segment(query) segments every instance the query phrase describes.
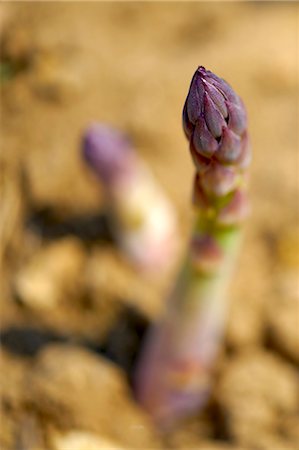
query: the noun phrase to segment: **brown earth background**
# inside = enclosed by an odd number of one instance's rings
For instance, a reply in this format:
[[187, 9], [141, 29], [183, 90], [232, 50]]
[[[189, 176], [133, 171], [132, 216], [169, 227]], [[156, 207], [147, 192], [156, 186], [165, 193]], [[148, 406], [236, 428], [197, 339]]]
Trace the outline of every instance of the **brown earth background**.
[[[298, 40], [299, 8], [297, 3], [261, 2], [54, 3], [28, 3], [1, 3], [0, 17], [1, 37], [1, 204], [0, 208], [1, 258], [1, 450], [195, 449], [212, 450], [294, 450], [299, 448], [299, 405], [298, 382], [299, 344], [299, 303], [298, 150]], [[242, 97], [247, 105], [254, 156], [250, 184], [252, 215], [246, 226], [243, 246], [231, 291], [231, 306], [225, 342], [215, 368], [212, 397], [205, 410], [163, 436], [154, 428], [150, 419], [135, 401], [130, 386], [132, 368], [144, 330], [157, 317], [180, 263], [180, 255], [167, 275], [150, 280], [135, 273], [113, 242], [103, 207], [103, 191], [80, 159], [80, 135], [91, 121], [110, 123], [129, 133], [139, 153], [147, 162], [174, 205], [178, 215], [182, 254], [187, 243], [192, 221], [190, 202], [193, 167], [181, 126], [181, 111], [192, 75], [198, 65], [203, 65], [228, 81]]]

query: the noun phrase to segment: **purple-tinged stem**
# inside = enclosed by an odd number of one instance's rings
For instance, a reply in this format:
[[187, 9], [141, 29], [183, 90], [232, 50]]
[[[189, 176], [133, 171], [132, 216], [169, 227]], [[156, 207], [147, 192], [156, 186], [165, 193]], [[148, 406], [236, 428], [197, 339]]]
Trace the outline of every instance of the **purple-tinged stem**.
[[106, 192], [107, 202], [114, 218], [114, 229], [116, 237], [125, 254], [134, 264], [139, 269], [147, 273], [155, 273], [166, 270], [175, 259], [177, 248], [177, 230], [175, 213], [172, 206], [152, 175], [149, 169], [137, 154], [127, 136], [112, 127], [100, 124], [93, 124], [84, 132], [82, 150], [84, 159], [102, 183]]
[[210, 392], [211, 375], [224, 332], [228, 307], [227, 291], [233, 273], [241, 236], [241, 224], [248, 213], [248, 204], [245, 186], [246, 176], [246, 169], [250, 160], [250, 150], [248, 142], [246, 113], [242, 102], [229, 85], [211, 72], [199, 67], [192, 80], [183, 112], [183, 124], [196, 170], [193, 191], [193, 202], [196, 215], [193, 233], [187, 254], [177, 281], [165, 307], [163, 316], [148, 334], [136, 368], [135, 385], [137, 398], [153, 417], [157, 424], [163, 428], [170, 426], [178, 420], [199, 410], [206, 402]]

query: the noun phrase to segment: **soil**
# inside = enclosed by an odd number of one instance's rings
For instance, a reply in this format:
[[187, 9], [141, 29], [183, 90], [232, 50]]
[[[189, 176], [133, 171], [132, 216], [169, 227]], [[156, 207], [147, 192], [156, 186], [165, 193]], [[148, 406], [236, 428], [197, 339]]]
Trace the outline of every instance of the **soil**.
[[[1, 240], [1, 419], [0, 448], [4, 450], [190, 449], [217, 450], [294, 450], [299, 448], [299, 282], [298, 168], [298, 3], [277, 2], [168, 2], [22, 3], [0, 4], [1, 50]], [[157, 318], [174, 278], [188, 240], [192, 219], [190, 204], [193, 168], [181, 127], [181, 111], [191, 77], [197, 65], [204, 65], [231, 83], [247, 105], [254, 154], [250, 182], [252, 213], [245, 229], [243, 246], [230, 294], [231, 304], [226, 336], [213, 376], [213, 394], [205, 409], [167, 433], [161, 434], [135, 400], [130, 381], [142, 338], [149, 324]], [[181, 252], [171, 269], [153, 279], [137, 273], [117, 247], [110, 229], [102, 186], [89, 173], [80, 156], [80, 137], [85, 127], [92, 121], [110, 123], [129, 133], [141, 157], [146, 161], [176, 208], [180, 230]]]

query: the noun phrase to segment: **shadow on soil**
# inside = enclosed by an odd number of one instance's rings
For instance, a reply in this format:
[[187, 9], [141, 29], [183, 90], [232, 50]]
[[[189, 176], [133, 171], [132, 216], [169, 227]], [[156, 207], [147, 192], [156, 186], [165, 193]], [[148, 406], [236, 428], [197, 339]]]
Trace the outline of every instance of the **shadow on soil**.
[[120, 315], [114, 325], [105, 337], [102, 342], [91, 341], [83, 339], [73, 335], [68, 336], [48, 329], [40, 329], [36, 327], [20, 327], [12, 326], [1, 331], [0, 338], [2, 346], [9, 352], [22, 357], [34, 357], [49, 344], [75, 344], [86, 348], [112, 361], [124, 370], [131, 382], [133, 368], [140, 349], [141, 343], [149, 324], [146, 318], [139, 313], [134, 308], [127, 307]]
[[51, 240], [60, 238], [71, 235], [79, 238], [86, 242], [103, 241], [113, 242], [114, 240], [111, 224], [111, 217], [104, 211], [100, 211], [99, 213], [86, 215], [79, 215], [66, 218], [59, 217], [56, 213], [49, 208], [43, 208], [38, 210], [34, 210], [28, 218], [26, 222], [26, 227], [41, 237], [46, 240]]

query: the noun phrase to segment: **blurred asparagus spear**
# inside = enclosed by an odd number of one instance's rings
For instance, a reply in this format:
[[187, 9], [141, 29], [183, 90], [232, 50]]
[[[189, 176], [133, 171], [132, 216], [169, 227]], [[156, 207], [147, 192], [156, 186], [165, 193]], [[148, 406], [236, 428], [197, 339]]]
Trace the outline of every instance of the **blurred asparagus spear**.
[[164, 313], [160, 321], [149, 331], [137, 367], [135, 381], [136, 394], [138, 399], [150, 413], [160, 426], [167, 427], [180, 418], [197, 411], [206, 401], [209, 394], [211, 379], [211, 373], [223, 335], [228, 307], [227, 296], [227, 288], [232, 277], [241, 235], [241, 224], [247, 215], [249, 210], [246, 192], [247, 169], [250, 161], [250, 149], [248, 140], [246, 112], [241, 100], [227, 83], [203, 67], [199, 67], [194, 74], [183, 111], [183, 127], [190, 146], [190, 150], [196, 169], [193, 185], [193, 202], [195, 209], [195, 224], [188, 251], [177, 281], [165, 307]]
[[172, 206], [155, 180], [147, 166], [135, 152], [131, 143], [126, 135], [111, 127], [100, 124], [93, 124], [84, 132], [82, 150], [84, 159], [100, 180], [106, 192], [107, 204], [111, 209], [115, 234], [120, 246], [128, 258], [142, 271], [149, 273], [155, 273], [168, 268], [175, 259], [177, 238], [176, 217]]

